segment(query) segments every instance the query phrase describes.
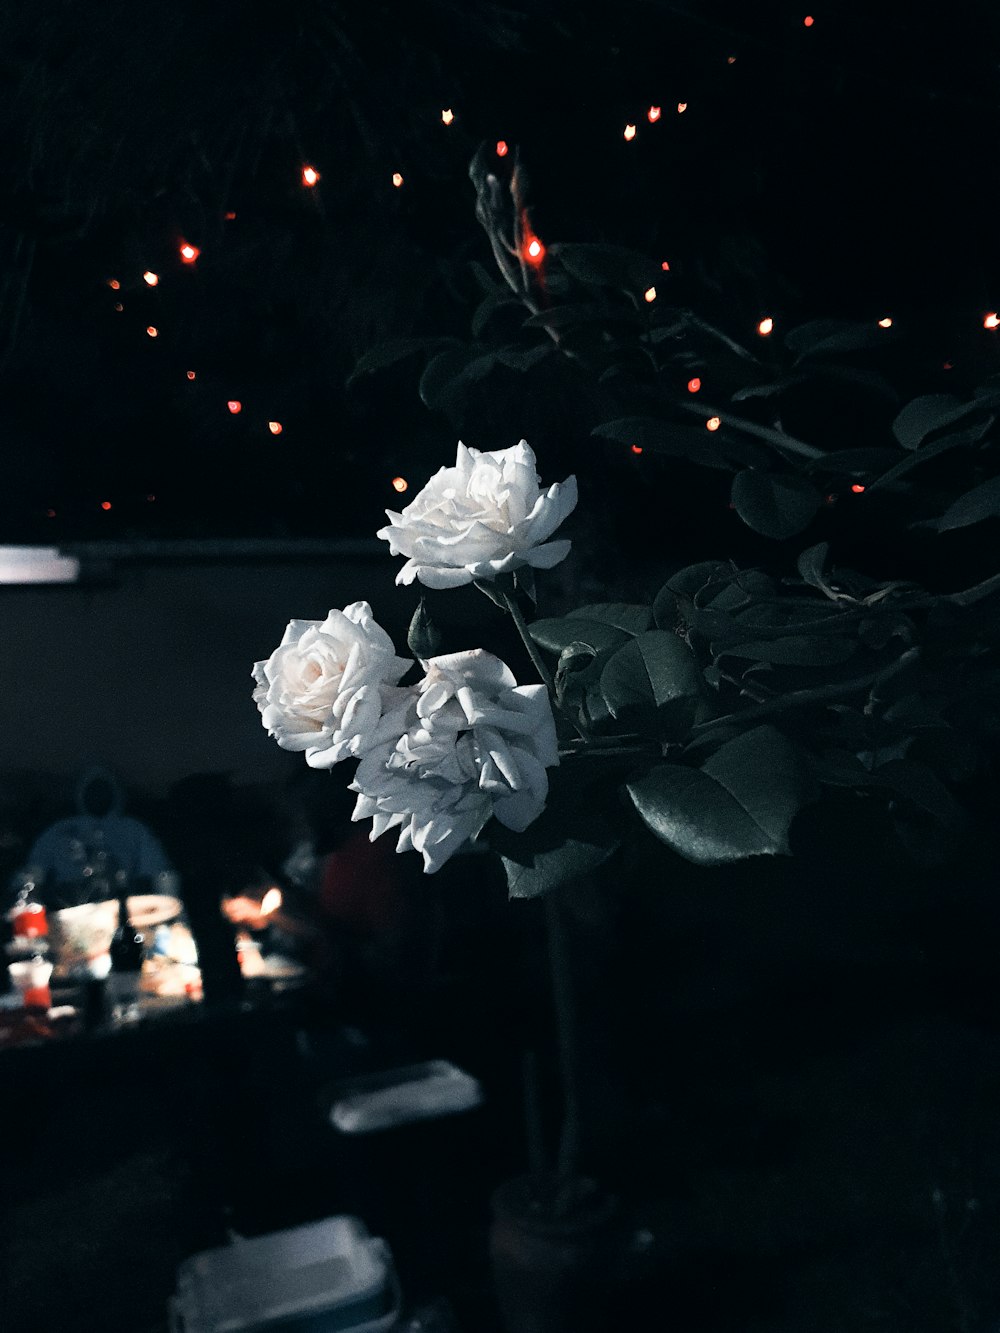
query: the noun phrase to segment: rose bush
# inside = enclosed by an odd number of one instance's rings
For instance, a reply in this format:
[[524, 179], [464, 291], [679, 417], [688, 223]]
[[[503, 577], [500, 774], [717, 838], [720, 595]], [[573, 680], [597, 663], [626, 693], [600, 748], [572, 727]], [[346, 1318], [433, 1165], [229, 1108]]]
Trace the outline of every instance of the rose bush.
[[372, 841], [392, 827], [400, 827], [397, 852], [413, 848], [423, 855], [425, 872], [434, 873], [460, 846], [478, 834], [491, 816], [512, 830], [524, 831], [544, 809], [548, 792], [547, 768], [559, 764], [555, 725], [546, 690], [543, 685], [519, 686], [508, 665], [482, 649], [428, 659], [425, 677], [396, 711], [385, 717], [381, 740], [362, 757], [351, 788], [359, 793], [353, 819], [373, 818]]
[[417, 579], [429, 588], [449, 588], [496, 576], [526, 566], [549, 569], [565, 558], [572, 544], [567, 540], [548, 541], [555, 530], [572, 511], [578, 499], [575, 476], [541, 491], [533, 450], [523, 439], [515, 448], [483, 453], [459, 443], [455, 467], [441, 468], [402, 512], [385, 511], [391, 523], [377, 534], [388, 543], [392, 554], [408, 557], [395, 582], [408, 585]]
[[321, 769], [362, 754], [381, 737], [380, 722], [385, 711], [394, 709], [402, 692], [393, 688], [412, 663], [396, 656], [391, 638], [374, 619], [368, 602], [358, 601], [340, 610], [331, 610], [324, 621], [291, 620], [279, 646], [267, 660], [257, 662], [252, 669], [256, 686], [253, 696], [269, 734], [285, 749], [304, 752], [308, 764]]

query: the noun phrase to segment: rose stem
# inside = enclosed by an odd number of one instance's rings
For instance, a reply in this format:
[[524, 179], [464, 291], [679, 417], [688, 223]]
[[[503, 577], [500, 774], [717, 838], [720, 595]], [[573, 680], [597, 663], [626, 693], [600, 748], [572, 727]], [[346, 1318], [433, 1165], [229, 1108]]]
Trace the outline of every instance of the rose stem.
[[497, 590], [512, 618], [533, 664], [548, 692], [553, 708], [568, 719], [582, 739], [588, 740], [588, 733], [578, 721], [570, 716], [557, 700], [553, 678], [536, 645], [530, 635], [526, 621], [514, 597], [505, 589], [498, 586]]
[[551, 979], [556, 1020], [556, 1031], [564, 1094], [564, 1116], [558, 1151], [557, 1168], [558, 1185], [557, 1204], [564, 1200], [566, 1187], [570, 1186], [576, 1174], [579, 1149], [579, 1104], [575, 1047], [575, 1020], [572, 978], [565, 930], [555, 892], [551, 891], [545, 895], [545, 907]]

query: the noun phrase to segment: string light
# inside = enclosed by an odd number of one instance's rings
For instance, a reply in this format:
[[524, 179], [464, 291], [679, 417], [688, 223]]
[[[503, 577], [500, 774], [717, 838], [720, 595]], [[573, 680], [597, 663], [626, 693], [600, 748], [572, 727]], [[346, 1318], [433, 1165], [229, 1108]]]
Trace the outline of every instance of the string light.
[[665, 272], [670, 272], [670, 265], [668, 261], [665, 260], [661, 262], [661, 270]]
[[498, 157], [505, 157], [509, 151], [507, 141], [500, 139], [496, 144], [496, 153]]
[[193, 245], [187, 242], [182, 242], [179, 248], [179, 251], [182, 262], [186, 264], [193, 264], [198, 258], [200, 254], [200, 248]]
[[860, 494], [864, 492], [866, 488], [863, 484], [857, 483], [853, 483], [850, 488], [852, 492], [856, 494]]
[[194, 381], [196, 378], [196, 372], [193, 370], [188, 370], [186, 373], [186, 378], [190, 381]]
[[405, 492], [408, 488], [408, 483], [406, 479], [401, 476], [397, 476], [392, 479], [391, 484], [394, 490], [399, 493]]
[[398, 188], [403, 185], [403, 175], [396, 171], [392, 176], [392, 183], [394, 187]]
[[142, 275], [145, 282], [151, 287], [157, 286], [159, 281], [159, 276], [154, 272], [147, 270]]
[[710, 431], [717, 431], [721, 425], [721, 417], [715, 416], [708, 419], [706, 423], [706, 428]]
[[760, 320], [757, 327], [758, 333], [762, 336], [768, 336], [773, 331], [774, 325], [773, 318], [768, 316]]
[[155, 502], [156, 498], [155, 494], [150, 493], [146, 495], [146, 502]]
[[271, 434], [276, 436], [282, 434], [283, 426], [279, 421], [272, 420], [268, 422], [268, 428]]
[[624, 128], [623, 136], [626, 141], [632, 141], [636, 135], [636, 125], [629, 123]]
[[984, 328], [989, 329], [997, 328], [1000, 324], [1000, 316], [995, 312], [990, 312], [985, 317], [983, 321]]
[[650, 106], [647, 112], [647, 117], [650, 123], [656, 123], [661, 117], [661, 112], [662, 110], [660, 106]]
[[687, 384], [687, 389], [689, 393], [695, 393], [699, 392], [702, 386], [702, 380], [698, 377], [692, 377]]
[[630, 448], [631, 448], [631, 452], [635, 455], [641, 455], [643, 452], [643, 447], [633, 444]]
[[655, 302], [657, 294], [655, 286], [650, 286], [644, 293], [644, 300], [648, 303]]
[[305, 165], [302, 169], [302, 180], [304, 185], [311, 188], [316, 185], [320, 178], [320, 174], [312, 165]]
[[153, 339], [157, 338], [159, 331], [157, 327], [151, 325], [146, 327], [146, 332], [149, 337]]
[[680, 114], [684, 113], [688, 107], [688, 102], [677, 102], [677, 112]]
[[733, 54], [727, 57], [727, 64], [732, 65], [736, 63], [736, 58]]
[[524, 256], [528, 262], [538, 265], [543, 261], [545, 254], [545, 248], [541, 241], [535, 236], [531, 236], [528, 240], [524, 252]]
[[887, 329], [892, 327], [894, 321], [889, 317], [884, 317], [877, 321], [880, 328]]
[[112, 503], [106, 499], [105, 501], [101, 502], [101, 506], [100, 506], [103, 511], [110, 511], [112, 507]]
[[441, 120], [444, 125], [448, 126], [452, 124], [455, 118], [453, 111], [450, 108], [441, 110]]
[[231, 415], [238, 415], [242, 410], [242, 403], [238, 400], [227, 400], [227, 408]]
[[115, 291], [120, 290], [120, 282], [116, 279], [110, 279], [108, 283], [109, 288]]
[[810, 15], [805, 17], [803, 21], [804, 26], [808, 28], [813, 26], [815, 22], [814, 17]]
[[235, 211], [229, 210], [224, 215], [224, 220], [229, 221], [236, 220], [237, 215]]

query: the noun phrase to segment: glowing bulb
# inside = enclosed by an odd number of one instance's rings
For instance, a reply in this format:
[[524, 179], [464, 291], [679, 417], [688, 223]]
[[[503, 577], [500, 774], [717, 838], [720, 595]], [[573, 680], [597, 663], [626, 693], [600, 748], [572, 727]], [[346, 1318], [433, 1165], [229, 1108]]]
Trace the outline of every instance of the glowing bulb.
[[156, 498], [155, 494], [147, 494], [146, 499], [147, 502], [155, 502]]
[[242, 409], [242, 403], [238, 400], [227, 400], [227, 409], [231, 414], [236, 415], [240, 413]]
[[120, 289], [120, 283], [117, 279], [112, 279], [108, 281], [108, 285], [111, 289], [116, 291]]
[[158, 275], [152, 271], [146, 270], [142, 275], [145, 282], [151, 287], [157, 286], [159, 279]]
[[761, 336], [767, 336], [773, 331], [774, 323], [772, 317], [765, 317], [758, 323], [757, 330]]
[[398, 171], [392, 174], [392, 183], [394, 187], [398, 188], [403, 185], [403, 177]]
[[447, 126], [452, 124], [455, 118], [453, 111], [450, 108], [441, 110], [441, 120], [443, 124]]
[[112, 507], [112, 503], [106, 500], [102, 502], [100, 506], [103, 511], [109, 511]]
[[283, 900], [283, 896], [281, 890], [275, 886], [271, 886], [264, 895], [260, 907], [260, 916], [268, 916], [281, 907]]
[[636, 445], [631, 445], [631, 452], [636, 455], [641, 455], [643, 452], [643, 447]]
[[647, 117], [650, 123], [655, 123], [661, 118], [661, 106], [650, 106], [647, 112]]
[[860, 494], [864, 492], [866, 488], [863, 484], [857, 483], [853, 483], [850, 488], [852, 492], [856, 494]]
[[194, 381], [196, 378], [196, 372], [193, 370], [188, 370], [186, 373], [186, 378], [190, 381]]
[[237, 215], [235, 211], [229, 210], [224, 215], [224, 220], [229, 221], [235, 220]]
[[636, 126], [630, 123], [625, 125], [623, 136], [626, 141], [630, 141], [634, 139], [636, 135]]
[[997, 328], [1000, 324], [1000, 316], [995, 312], [990, 312], [985, 317], [983, 322], [984, 328], [990, 329]]
[[815, 21], [814, 16], [806, 16], [803, 20], [804, 26], [809, 27], [813, 26]]
[[886, 329], [892, 327], [893, 323], [892, 319], [889, 317], [885, 317], [877, 321], [879, 327]]
[[706, 427], [709, 431], [717, 431], [721, 425], [721, 417], [715, 416], [707, 420]]
[[307, 165], [302, 168], [302, 180], [304, 185], [308, 187], [314, 187], [320, 178], [320, 174], [312, 165]]
[[727, 64], [731, 65], [736, 62], [736, 57], [731, 55], [727, 57]]
[[525, 247], [525, 256], [528, 261], [537, 265], [541, 263], [545, 254], [545, 247], [537, 237], [532, 236]]
[[195, 262], [200, 254], [200, 248], [183, 241], [179, 248], [179, 252], [183, 263], [187, 264], [191, 264]]
[[122, 312], [124, 308], [123, 303], [119, 302], [116, 302], [113, 309], [117, 312]]
[[406, 479], [401, 476], [397, 476], [392, 479], [391, 484], [394, 490], [399, 493], [405, 492], [408, 488], [408, 483]]
[[655, 286], [650, 286], [644, 293], [644, 299], [647, 303], [651, 303], [655, 301], [657, 295]]
[[666, 272], [670, 272], [670, 265], [668, 261], [665, 260], [661, 262], [661, 270]]
[[276, 436], [282, 434], [283, 426], [279, 421], [272, 420], [268, 422], [268, 428], [271, 434]]
[[496, 144], [496, 152], [497, 156], [502, 157], [506, 156], [508, 152], [508, 143], [504, 140], [499, 140]]
[[702, 386], [702, 380], [698, 377], [692, 377], [687, 384], [687, 389], [689, 393], [695, 393], [699, 392]]
[[679, 114], [683, 113], [687, 110], [688, 104], [687, 102], [677, 102], [677, 111]]
[[158, 327], [150, 325], [146, 327], [146, 332], [149, 337], [155, 339], [158, 335]]

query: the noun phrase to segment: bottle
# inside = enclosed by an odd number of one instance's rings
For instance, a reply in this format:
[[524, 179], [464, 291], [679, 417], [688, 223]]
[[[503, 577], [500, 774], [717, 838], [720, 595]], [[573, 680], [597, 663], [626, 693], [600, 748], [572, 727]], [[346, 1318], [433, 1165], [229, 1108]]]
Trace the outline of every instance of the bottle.
[[116, 874], [116, 888], [119, 904], [118, 926], [114, 933], [110, 946], [111, 969], [107, 979], [107, 993], [113, 1018], [120, 1022], [138, 1017], [138, 998], [144, 951], [144, 936], [132, 924], [129, 917], [127, 888], [124, 873]]
[[37, 896], [41, 874], [35, 867], [30, 867], [15, 877], [13, 886], [16, 893], [15, 904], [7, 915], [11, 930], [13, 952], [18, 953], [36, 953], [48, 949], [48, 922], [45, 908]]

